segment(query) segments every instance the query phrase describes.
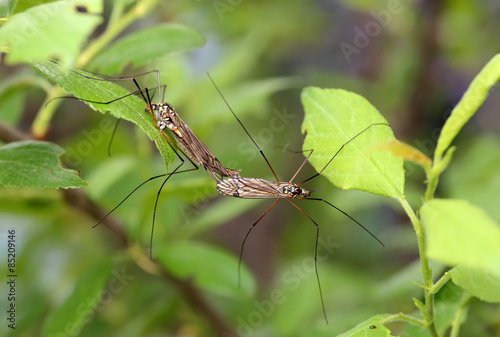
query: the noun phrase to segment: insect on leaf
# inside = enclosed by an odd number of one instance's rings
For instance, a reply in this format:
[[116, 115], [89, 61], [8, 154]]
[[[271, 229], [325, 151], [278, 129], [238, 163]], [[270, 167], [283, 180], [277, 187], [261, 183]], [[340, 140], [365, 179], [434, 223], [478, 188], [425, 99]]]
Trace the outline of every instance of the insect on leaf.
[[[66, 69], [52, 62], [32, 62], [30, 65], [51, 81], [59, 85], [76, 97], [81, 99], [102, 102], [108, 102], [130, 93], [122, 87], [112, 82], [94, 80], [86, 78], [68, 69]], [[149, 138], [155, 142], [164, 160], [166, 167], [173, 159], [173, 155], [169, 147], [154, 124], [154, 120], [150, 113], [144, 111], [147, 105], [143, 100], [135, 95], [132, 95], [109, 104], [87, 103], [91, 108], [102, 113], [109, 112], [116, 117], [128, 120], [139, 126], [142, 130], [148, 134]], [[99, 78], [94, 74], [87, 74], [82, 71], [79, 71], [94, 78]]]
[[[340, 89], [323, 89], [315, 87], [308, 87], [303, 90], [301, 98], [305, 113], [302, 131], [307, 133], [303, 148], [304, 150], [315, 149], [309, 161], [318, 172], [323, 169], [328, 162], [340, 148], [344, 144], [373, 123], [387, 123], [383, 116], [365, 99], [357, 94]], [[398, 198], [402, 197], [404, 188], [404, 177], [403, 160], [386, 151], [376, 150], [372, 148], [375, 144], [396, 140], [389, 126], [383, 125], [374, 125], [361, 134], [345, 146], [322, 173], [327, 178], [335, 185], [343, 189], [356, 189], [387, 196]]]

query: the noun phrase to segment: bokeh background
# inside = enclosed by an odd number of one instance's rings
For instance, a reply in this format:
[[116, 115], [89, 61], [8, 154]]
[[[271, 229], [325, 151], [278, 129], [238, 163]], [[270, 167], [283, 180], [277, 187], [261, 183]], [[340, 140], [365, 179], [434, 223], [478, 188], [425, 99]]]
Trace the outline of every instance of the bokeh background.
[[[130, 246], [123, 251], [117, 236], [104, 225], [91, 229], [97, 220], [86, 211], [71, 206], [70, 196], [58, 190], [0, 187], [0, 218], [2, 243], [8, 228], [17, 229], [18, 265], [18, 327], [14, 334], [2, 324], [0, 330], [15, 336], [45, 336], [44, 327], [84, 275], [110, 255], [115, 258], [114, 272], [131, 275], [109, 299], [103, 300], [82, 330], [68, 335], [91, 336], [210, 336], [236, 333], [242, 336], [331, 336], [345, 331], [378, 313], [415, 312], [412, 297], [420, 298], [423, 292], [412, 281], [421, 282], [417, 243], [411, 224], [395, 200], [358, 191], [341, 191], [319, 176], [306, 185], [311, 189], [324, 188], [316, 193], [356, 218], [386, 244], [385, 249], [347, 218], [323, 203], [301, 201], [300, 206], [321, 226], [322, 254], [319, 269], [329, 326], [325, 324], [312, 262], [315, 227], [289, 203], [282, 201], [260, 221], [246, 242], [244, 260], [245, 287], [238, 292], [236, 262], [244, 234], [271, 204], [272, 200], [241, 200], [220, 196], [206, 173], [200, 170], [176, 176], [163, 188], [156, 217], [154, 248], [179, 245], [196, 259], [202, 268], [231, 260], [225, 271], [231, 283], [196, 287], [188, 275], [183, 278], [159, 276], [148, 270], [148, 262], [137, 263], [137, 256], [148, 251], [153, 206], [160, 181], [147, 183], [111, 215], [123, 230]], [[494, 0], [346, 1], [302, 1], [189, 0], [159, 2], [148, 15], [133, 22], [122, 35], [161, 23], [176, 22], [194, 28], [206, 37], [206, 45], [200, 49], [153, 60], [140, 69], [129, 65], [119, 74], [134, 74], [158, 68], [167, 87], [166, 100], [174, 106], [186, 122], [227, 167], [244, 170], [244, 176], [273, 178], [269, 169], [205, 75], [208, 70], [281, 179], [289, 180], [305, 157], [282, 149], [300, 150], [304, 137], [299, 130], [304, 116], [299, 94], [305, 86], [348, 89], [365, 97], [388, 119], [397, 137], [431, 156], [443, 123], [476, 74], [500, 49], [500, 3]], [[112, 144], [112, 158], [106, 154], [115, 119], [93, 111], [74, 99], [60, 104], [45, 139], [63, 146], [69, 152], [62, 160], [90, 184], [80, 192], [105, 210], [110, 210], [143, 180], [164, 172], [164, 164], [155, 147], [138, 127], [122, 121]], [[441, 179], [437, 197], [465, 199], [486, 209], [494, 220], [499, 221], [498, 196], [500, 185], [500, 93], [497, 87], [455, 141], [458, 148], [452, 163]], [[27, 65], [8, 63], [2, 54], [0, 93], [0, 120], [28, 135], [52, 85]], [[462, 332], [464, 336], [500, 336], [500, 311], [498, 306], [473, 300]], [[417, 210], [423, 197], [425, 176], [419, 167], [406, 163], [406, 196]], [[197, 244], [215, 248], [225, 257], [211, 256], [196, 255]], [[302, 181], [316, 173], [307, 163], [296, 179]], [[417, 335], [405, 331], [405, 325], [392, 324], [394, 335]], [[104, 22], [108, 21], [114, 2], [104, 2]], [[140, 77], [142, 86], [155, 86], [155, 76]], [[435, 275], [440, 275], [446, 266], [435, 265]], [[105, 23], [93, 33], [93, 38], [103, 32]]]

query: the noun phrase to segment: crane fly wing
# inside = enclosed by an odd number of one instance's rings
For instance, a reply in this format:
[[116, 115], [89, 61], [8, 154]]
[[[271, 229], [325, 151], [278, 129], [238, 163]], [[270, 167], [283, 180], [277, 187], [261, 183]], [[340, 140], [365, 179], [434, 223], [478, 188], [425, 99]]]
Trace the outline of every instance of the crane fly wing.
[[231, 196], [242, 198], [254, 199], [277, 198], [281, 197], [281, 186], [285, 183], [279, 183], [262, 179], [254, 178], [236, 177], [238, 178], [233, 178], [222, 180], [217, 183], [217, 188], [220, 193]]
[[206, 170], [209, 175], [216, 181], [221, 181], [223, 177], [233, 177], [236, 171], [236, 170], [229, 169], [222, 165], [216, 157], [200, 139], [196, 135], [182, 119], [177, 113], [174, 119], [177, 127], [180, 131], [182, 135], [177, 135], [174, 133], [175, 138], [181, 146], [190, 157]]

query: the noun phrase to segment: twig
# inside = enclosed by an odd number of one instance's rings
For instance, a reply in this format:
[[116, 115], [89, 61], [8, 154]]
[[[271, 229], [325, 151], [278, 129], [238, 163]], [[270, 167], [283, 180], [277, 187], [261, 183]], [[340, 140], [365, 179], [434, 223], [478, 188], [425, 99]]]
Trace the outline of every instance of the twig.
[[[177, 286], [193, 309], [198, 312], [209, 321], [217, 335], [222, 336], [236, 336], [232, 329], [202, 295], [200, 291], [195, 287], [191, 281], [178, 278], [163, 267], [161, 265], [160, 275]], [[101, 220], [107, 212], [91, 200], [82, 190], [76, 189], [62, 190], [66, 203], [86, 213], [96, 220]], [[120, 248], [126, 248], [129, 246], [126, 234], [123, 230], [124, 226], [112, 216], [108, 216], [102, 223], [113, 235], [119, 243]], [[7, 142], [12, 142], [32, 139], [30, 136], [0, 121], [0, 140]], [[142, 268], [142, 265], [136, 259], [136, 263]], [[148, 269], [143, 268], [144, 270], [148, 271]]]

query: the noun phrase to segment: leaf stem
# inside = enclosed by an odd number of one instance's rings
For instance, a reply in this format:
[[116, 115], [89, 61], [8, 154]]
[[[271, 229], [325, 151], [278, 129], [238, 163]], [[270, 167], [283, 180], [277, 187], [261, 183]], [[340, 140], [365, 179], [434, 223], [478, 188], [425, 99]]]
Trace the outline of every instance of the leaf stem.
[[439, 174], [435, 174], [435, 170], [434, 165], [433, 166], [425, 170], [426, 174], [427, 182], [427, 187], [424, 196], [424, 201], [429, 201], [433, 198], [435, 191], [436, 190], [439, 178]]
[[463, 302], [457, 311], [454, 319], [451, 325], [451, 328], [450, 337], [458, 337], [461, 323], [462, 322], [462, 318], [464, 315], [468, 307], [469, 300], [473, 297], [469, 294], [467, 294], [463, 300]]
[[32, 136], [36, 139], [45, 139], [46, 134], [51, 120], [54, 114], [61, 102], [56, 101], [51, 104], [47, 105], [49, 101], [64, 94], [65, 90], [55, 84], [49, 91], [34, 120], [31, 128], [31, 132]]
[[[77, 60], [75, 66], [79, 68], [83, 68], [103, 49], [127, 27], [134, 21], [145, 15], [154, 8], [159, 0], [144, 0], [139, 2], [132, 8], [128, 12], [123, 15], [123, 8], [121, 5], [114, 8], [108, 25], [104, 33], [94, 40], [80, 56]], [[51, 90], [44, 103], [38, 112], [33, 122], [31, 132], [36, 139], [43, 139], [47, 132], [51, 120], [56, 110], [60, 103], [54, 102], [45, 109], [45, 104], [51, 99], [62, 95], [65, 91], [57, 86]]]
[[438, 280], [430, 290], [430, 291], [432, 294], [436, 294], [442, 287], [443, 286], [451, 279], [451, 274], [450, 276], [449, 272], [445, 272], [443, 276]]
[[138, 3], [124, 15], [119, 18], [117, 13], [121, 14], [122, 8], [120, 5], [112, 14], [110, 23], [102, 35], [91, 43], [85, 51], [81, 54], [76, 63], [76, 67], [82, 67], [86, 65], [106, 46], [119, 34], [134, 21], [148, 13], [157, 4], [158, 0], [145, 0]]
[[442, 172], [446, 169], [450, 162], [453, 154], [456, 148], [451, 146], [445, 153], [443, 158], [434, 159], [433, 163], [431, 168], [427, 168], [425, 169], [427, 180], [427, 188], [425, 194], [424, 201], [428, 201], [432, 199], [438, 184], [439, 178]]
[[432, 268], [431, 268], [425, 251], [426, 243], [424, 230], [417, 215], [415, 213], [404, 196], [398, 198], [398, 199], [411, 221], [417, 236], [418, 246], [421, 264], [424, 286], [424, 300], [425, 308], [422, 312], [424, 316], [424, 325], [428, 330], [432, 337], [437, 337], [438, 335], [434, 320], [434, 293], [430, 292], [433, 288], [432, 273]]
[[402, 322], [407, 322], [414, 325], [425, 328], [426, 324], [424, 320], [402, 313], [398, 313], [390, 316], [380, 321], [384, 324], [395, 322], [404, 321]]

